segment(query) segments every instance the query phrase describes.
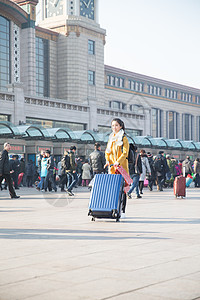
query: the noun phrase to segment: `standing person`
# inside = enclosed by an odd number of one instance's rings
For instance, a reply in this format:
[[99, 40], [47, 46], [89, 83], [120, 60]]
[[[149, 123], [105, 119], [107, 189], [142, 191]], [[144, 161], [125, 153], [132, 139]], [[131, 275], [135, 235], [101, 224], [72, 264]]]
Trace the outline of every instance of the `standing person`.
[[155, 170], [154, 165], [153, 155], [149, 152], [147, 152], [147, 155], [151, 171], [151, 174], [148, 174], [148, 187], [151, 192], [153, 190], [153, 186], [156, 178], [156, 174]]
[[190, 156], [185, 157], [187, 158], [182, 162], [182, 173], [185, 167], [185, 176], [186, 178], [189, 173], [191, 175], [193, 173], [192, 162], [190, 159]]
[[11, 168], [13, 172], [12, 171], [12, 176], [14, 183], [14, 185], [15, 189], [19, 189], [18, 184], [18, 179], [20, 168], [20, 163], [18, 157], [18, 155], [13, 155], [11, 162]]
[[30, 187], [34, 187], [32, 186], [33, 182], [33, 178], [35, 169], [33, 163], [34, 162], [30, 159], [27, 164], [26, 167], [26, 174], [27, 186], [28, 188]]
[[67, 187], [67, 169], [68, 171], [71, 167], [70, 160], [70, 158], [67, 151], [65, 151], [63, 156], [61, 160], [61, 175], [60, 182], [61, 192], [65, 192], [65, 184]]
[[[112, 120], [111, 124], [112, 132], [109, 137], [105, 154], [106, 158], [106, 163], [105, 167], [107, 166], [114, 165], [110, 167], [109, 168], [109, 173], [111, 174], [115, 174], [115, 168], [116, 168], [120, 165], [124, 168], [127, 173], [129, 174], [128, 163], [129, 143], [127, 138], [125, 134], [125, 127], [124, 122], [120, 119], [117, 118]], [[121, 218], [125, 218], [126, 200], [126, 195], [127, 194], [123, 193], [122, 206], [122, 211]]]
[[166, 174], [169, 170], [165, 157], [163, 157], [163, 151], [159, 151], [159, 153], [157, 157], [155, 159], [154, 165], [156, 173], [157, 189], [157, 190], [162, 191], [163, 191], [163, 186], [165, 182], [165, 178]]
[[167, 154], [166, 157], [167, 163], [169, 170], [166, 174], [166, 179], [169, 180], [171, 179], [171, 174], [172, 176], [171, 169], [171, 159], [169, 154]]
[[146, 173], [148, 172], [151, 177], [151, 170], [147, 156], [147, 155], [144, 149], [142, 149], [141, 148], [140, 153], [142, 164], [142, 174], [140, 176], [139, 182], [139, 186], [140, 194], [143, 194], [144, 181], [146, 177]]
[[37, 163], [38, 167], [37, 171], [40, 177], [41, 177], [41, 173], [40, 175], [41, 171], [41, 161], [44, 155], [45, 155], [45, 151], [43, 150], [41, 150], [41, 152], [38, 157], [37, 159]]
[[45, 192], [47, 192], [47, 188], [50, 180], [51, 184], [51, 185], [55, 192], [57, 192], [57, 188], [54, 180], [54, 168], [55, 166], [54, 159], [51, 155], [51, 154], [50, 150], [46, 150], [45, 154], [47, 158], [47, 174], [45, 178], [44, 185]]
[[13, 187], [13, 184], [10, 172], [10, 167], [8, 153], [11, 149], [11, 148], [10, 144], [6, 142], [4, 145], [4, 150], [0, 152], [0, 185], [4, 177], [8, 185], [9, 191], [11, 198], [20, 198], [20, 196], [17, 196], [15, 191]]
[[133, 182], [130, 189], [127, 194], [127, 196], [130, 200], [131, 198], [131, 194], [135, 188], [136, 192], [136, 198], [142, 198], [142, 197], [139, 193], [139, 179], [142, 172], [142, 163], [141, 159], [140, 154], [137, 154], [137, 146], [131, 143], [130, 145], [128, 157], [129, 172], [131, 179], [132, 177]]
[[94, 147], [95, 149], [90, 155], [90, 164], [92, 169], [93, 175], [100, 174], [104, 172], [104, 166], [106, 162], [105, 157], [103, 152], [101, 152], [101, 145], [99, 143], [95, 143]]
[[196, 174], [195, 181], [195, 187], [200, 187], [200, 159], [198, 158], [196, 158], [194, 162], [194, 173]]
[[45, 178], [47, 175], [47, 158], [44, 152], [43, 154], [43, 158], [41, 159], [40, 170], [40, 181], [36, 189], [40, 191], [41, 190], [43, 190]]
[[24, 185], [22, 186], [26, 186], [26, 181], [25, 166], [25, 162], [24, 158], [21, 158], [20, 163], [20, 173], [23, 173], [22, 181], [21, 182], [21, 186]]
[[78, 181], [78, 177], [76, 171], [76, 166], [75, 157], [76, 147], [71, 145], [69, 153], [70, 161], [70, 167], [66, 170], [67, 178], [67, 194], [68, 192], [69, 196], [73, 196], [74, 195], [72, 191], [74, 187]]
[[89, 184], [90, 179], [91, 181], [91, 167], [88, 160], [86, 159], [84, 164], [82, 166], [82, 171], [83, 169], [82, 176], [82, 186], [88, 186]]
[[77, 186], [78, 184], [80, 187], [82, 180], [82, 160], [79, 156], [76, 161], [77, 166], [76, 169], [77, 174], [78, 178]]

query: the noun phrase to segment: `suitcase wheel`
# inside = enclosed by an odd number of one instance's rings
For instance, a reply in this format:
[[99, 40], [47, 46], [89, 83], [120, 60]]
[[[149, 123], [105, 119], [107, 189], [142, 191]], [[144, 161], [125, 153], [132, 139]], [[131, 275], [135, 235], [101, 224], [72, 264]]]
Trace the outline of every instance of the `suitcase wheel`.
[[93, 217], [92, 216], [91, 221], [95, 221], [95, 218]]

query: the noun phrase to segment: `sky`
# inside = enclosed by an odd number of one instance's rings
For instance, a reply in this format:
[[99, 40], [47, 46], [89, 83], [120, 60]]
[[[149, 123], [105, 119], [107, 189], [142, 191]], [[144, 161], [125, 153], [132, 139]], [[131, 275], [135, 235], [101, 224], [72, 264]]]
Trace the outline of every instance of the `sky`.
[[99, 0], [99, 20], [100, 26], [106, 30], [105, 60], [105, 64], [138, 73], [194, 87], [200, 89], [200, 0]]

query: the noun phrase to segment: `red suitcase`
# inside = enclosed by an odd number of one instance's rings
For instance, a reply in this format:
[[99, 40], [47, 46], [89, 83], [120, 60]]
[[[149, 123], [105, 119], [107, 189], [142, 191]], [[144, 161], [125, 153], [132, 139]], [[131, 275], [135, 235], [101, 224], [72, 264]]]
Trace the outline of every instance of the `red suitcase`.
[[186, 196], [186, 181], [185, 177], [181, 176], [177, 176], [174, 181], [174, 194], [176, 198], [179, 197], [183, 198], [184, 197]]

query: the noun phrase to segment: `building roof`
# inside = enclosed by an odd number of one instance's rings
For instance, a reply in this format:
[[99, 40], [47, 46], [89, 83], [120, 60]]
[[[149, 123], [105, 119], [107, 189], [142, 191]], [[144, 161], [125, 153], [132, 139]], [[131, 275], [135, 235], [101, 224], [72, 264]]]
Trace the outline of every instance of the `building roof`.
[[164, 80], [137, 73], [114, 67], [106, 65], [105, 66], [105, 72], [110, 73], [114, 75], [115, 74], [118, 76], [122, 76], [135, 79], [139, 81], [165, 87], [168, 88], [179, 90], [191, 93], [200, 95], [200, 89], [195, 88], [180, 84]]

